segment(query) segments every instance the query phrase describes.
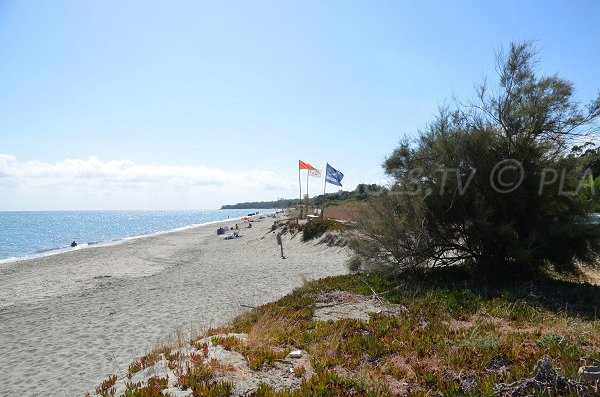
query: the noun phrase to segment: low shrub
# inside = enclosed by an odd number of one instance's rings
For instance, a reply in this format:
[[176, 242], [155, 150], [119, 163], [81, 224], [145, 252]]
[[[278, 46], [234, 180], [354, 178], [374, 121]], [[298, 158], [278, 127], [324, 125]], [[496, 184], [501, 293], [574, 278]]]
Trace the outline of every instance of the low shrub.
[[345, 227], [340, 223], [332, 220], [326, 219], [324, 220], [313, 220], [305, 224], [303, 228], [303, 241], [306, 242], [313, 239], [321, 237], [326, 231], [342, 231]]

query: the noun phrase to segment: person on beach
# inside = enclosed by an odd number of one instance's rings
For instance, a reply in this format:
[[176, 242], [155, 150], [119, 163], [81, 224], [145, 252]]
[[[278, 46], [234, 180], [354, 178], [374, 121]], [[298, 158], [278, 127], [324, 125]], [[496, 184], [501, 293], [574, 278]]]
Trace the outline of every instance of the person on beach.
[[239, 227], [237, 223], [235, 225], [235, 230], [239, 230]]

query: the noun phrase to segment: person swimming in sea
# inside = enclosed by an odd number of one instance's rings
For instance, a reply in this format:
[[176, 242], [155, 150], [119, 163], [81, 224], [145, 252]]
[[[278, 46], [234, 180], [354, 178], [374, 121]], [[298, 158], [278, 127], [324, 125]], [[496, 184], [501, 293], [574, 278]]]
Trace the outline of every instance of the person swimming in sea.
[[74, 241], [73, 241], [70, 246], [73, 248], [75, 248], [78, 244]]

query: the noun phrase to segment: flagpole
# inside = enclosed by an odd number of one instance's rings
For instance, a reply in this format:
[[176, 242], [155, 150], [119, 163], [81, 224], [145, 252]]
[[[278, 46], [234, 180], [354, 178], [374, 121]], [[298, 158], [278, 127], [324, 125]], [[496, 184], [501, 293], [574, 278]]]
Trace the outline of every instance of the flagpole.
[[322, 210], [320, 216], [321, 214], [321, 219], [324, 219], [325, 198], [325, 194], [327, 181], [327, 172], [325, 169], [325, 174], [324, 178], [325, 180], [324, 184], [323, 199]]
[[[302, 211], [300, 207], [302, 204], [301, 184], [301, 173], [300, 164], [299, 162], [299, 167], [298, 171], [299, 177], [299, 188], [300, 192], [299, 207], [300, 211]], [[301, 218], [302, 216], [302, 212], [300, 216]]]
[[308, 211], [309, 191], [308, 186], [309, 182], [309, 178], [310, 170], [307, 170], [307, 180], [306, 197], [307, 195], [306, 204], [306, 213], [308, 216]]

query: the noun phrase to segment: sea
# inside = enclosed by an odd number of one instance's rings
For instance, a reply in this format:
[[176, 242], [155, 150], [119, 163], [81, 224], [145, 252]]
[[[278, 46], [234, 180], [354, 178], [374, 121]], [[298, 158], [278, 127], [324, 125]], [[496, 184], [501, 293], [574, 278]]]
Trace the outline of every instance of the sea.
[[267, 209], [232, 210], [128, 211], [0, 211], [0, 265], [7, 263], [66, 252], [72, 249], [70, 245], [75, 240], [78, 249], [92, 246], [116, 244], [130, 239], [159, 234], [227, 220], [236, 220], [253, 213], [266, 214], [276, 211]]

